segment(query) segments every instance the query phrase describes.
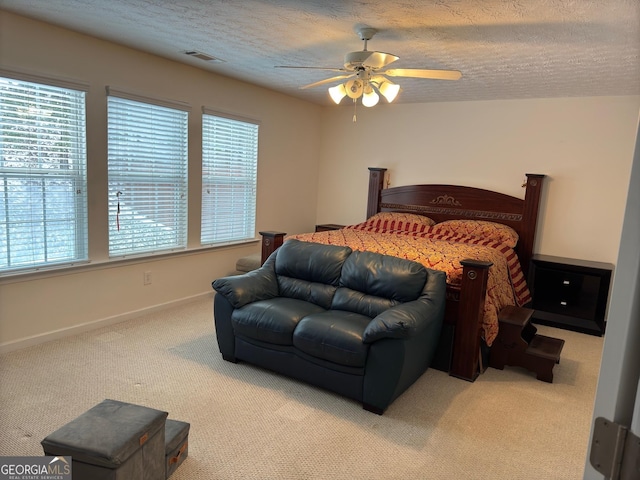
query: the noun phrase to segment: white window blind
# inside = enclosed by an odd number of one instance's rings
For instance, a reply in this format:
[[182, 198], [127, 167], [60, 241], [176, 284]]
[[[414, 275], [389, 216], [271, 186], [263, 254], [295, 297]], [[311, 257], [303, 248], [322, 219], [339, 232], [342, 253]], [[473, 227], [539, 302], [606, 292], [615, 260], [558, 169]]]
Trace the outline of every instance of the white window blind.
[[203, 245], [235, 242], [255, 238], [257, 168], [258, 132], [259, 125], [254, 122], [239, 120], [211, 114], [205, 112], [203, 119], [203, 149], [201, 242]]
[[109, 257], [120, 257], [130, 255], [149, 254], [185, 248], [187, 239], [187, 137], [188, 111], [124, 98], [111, 91], [108, 100], [108, 183], [109, 205]]
[[0, 272], [36, 269], [87, 260], [87, 208], [85, 92], [46, 84], [35, 83], [12, 78], [0, 77], [0, 194], [2, 201], [0, 216]]

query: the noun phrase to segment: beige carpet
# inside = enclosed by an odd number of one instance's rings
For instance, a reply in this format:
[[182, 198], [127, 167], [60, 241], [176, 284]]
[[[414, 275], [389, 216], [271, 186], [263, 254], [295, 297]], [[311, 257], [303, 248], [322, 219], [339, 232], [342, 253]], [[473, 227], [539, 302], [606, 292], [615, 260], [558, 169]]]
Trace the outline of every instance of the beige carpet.
[[218, 352], [212, 320], [212, 299], [206, 299], [98, 330], [0, 356], [0, 455], [42, 455], [40, 439], [102, 400], [110, 398], [169, 411], [169, 417], [191, 423], [189, 456], [171, 479], [557, 479], [582, 479], [603, 338], [539, 326], [540, 332], [567, 340], [560, 364], [556, 366], [554, 384], [541, 382], [524, 370], [509, 367], [503, 371], [489, 369], [474, 384], [453, 378], [439, 371], [429, 370], [381, 416], [363, 410], [357, 402], [251, 366], [224, 362]]

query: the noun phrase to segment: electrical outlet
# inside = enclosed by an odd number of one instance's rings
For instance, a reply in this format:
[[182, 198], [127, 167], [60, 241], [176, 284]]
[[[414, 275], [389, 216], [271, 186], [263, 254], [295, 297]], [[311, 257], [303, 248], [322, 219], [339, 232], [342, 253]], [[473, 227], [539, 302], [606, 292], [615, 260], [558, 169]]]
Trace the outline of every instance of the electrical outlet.
[[143, 275], [143, 283], [144, 285], [148, 285], [152, 284], [152, 276], [151, 271], [145, 271]]

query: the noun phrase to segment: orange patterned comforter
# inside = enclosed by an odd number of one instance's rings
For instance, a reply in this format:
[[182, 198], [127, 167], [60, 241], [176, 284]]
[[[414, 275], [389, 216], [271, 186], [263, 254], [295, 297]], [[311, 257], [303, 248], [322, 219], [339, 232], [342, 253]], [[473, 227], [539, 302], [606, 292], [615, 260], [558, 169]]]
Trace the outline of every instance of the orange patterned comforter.
[[295, 238], [299, 240], [333, 245], [348, 246], [354, 250], [376, 252], [416, 261], [428, 268], [444, 271], [447, 276], [447, 283], [451, 285], [460, 285], [463, 270], [459, 260], [474, 259], [493, 262], [493, 266], [489, 269], [489, 273], [483, 321], [484, 340], [490, 347], [498, 333], [498, 312], [506, 305], [523, 305], [531, 299], [516, 253], [509, 246], [469, 235], [437, 234], [429, 232], [405, 232], [378, 230], [368, 231], [349, 227], [338, 230], [292, 235], [286, 238]]

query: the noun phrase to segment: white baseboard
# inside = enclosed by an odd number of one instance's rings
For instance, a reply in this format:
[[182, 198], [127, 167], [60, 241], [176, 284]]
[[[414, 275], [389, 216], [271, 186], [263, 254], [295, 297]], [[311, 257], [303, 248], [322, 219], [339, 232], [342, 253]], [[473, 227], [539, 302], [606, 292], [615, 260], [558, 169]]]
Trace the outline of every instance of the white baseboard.
[[213, 297], [213, 292], [206, 292], [200, 294], [145, 308], [93, 321], [24, 338], [13, 341], [0, 344], [0, 354], [6, 353], [41, 344], [54, 340], [71, 336], [136, 318], [148, 314], [169, 308], [187, 304], [208, 297]]

